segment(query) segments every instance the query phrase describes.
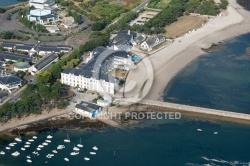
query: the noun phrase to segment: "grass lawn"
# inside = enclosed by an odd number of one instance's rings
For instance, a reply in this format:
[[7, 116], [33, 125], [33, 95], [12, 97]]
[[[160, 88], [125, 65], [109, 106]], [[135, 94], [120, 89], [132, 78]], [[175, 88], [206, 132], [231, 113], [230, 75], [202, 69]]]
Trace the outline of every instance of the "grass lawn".
[[179, 18], [178, 21], [175, 22], [165, 27], [166, 31], [165, 37], [166, 36], [168, 38], [175, 38], [180, 36], [194, 29], [197, 29], [202, 26], [202, 24], [206, 22], [207, 19], [205, 17], [193, 16], [183, 16]]
[[144, 1], [145, 0], [120, 0], [121, 3], [125, 8], [130, 10], [134, 8]]
[[101, 16], [99, 17], [103, 16], [105, 17], [113, 15], [122, 13], [123, 11], [124, 13], [124, 8], [120, 6], [119, 6], [115, 3], [110, 3], [103, 1], [104, 2], [99, 2], [93, 7], [91, 11], [96, 15]]
[[169, 3], [170, 2], [172, 1], [170, 0], [151, 0], [148, 5], [149, 8], [164, 9]]

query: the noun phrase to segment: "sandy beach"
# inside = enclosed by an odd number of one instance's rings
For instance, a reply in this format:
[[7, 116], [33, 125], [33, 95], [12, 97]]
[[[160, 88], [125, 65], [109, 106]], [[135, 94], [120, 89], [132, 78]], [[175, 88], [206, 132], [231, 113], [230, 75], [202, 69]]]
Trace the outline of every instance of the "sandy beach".
[[33, 114], [19, 118], [14, 118], [10, 120], [5, 123], [1, 123], [0, 126], [0, 132], [6, 130], [15, 128], [29, 124], [48, 119], [62, 115], [70, 113], [73, 109], [74, 108], [74, 104], [72, 102], [66, 109], [62, 110], [58, 109], [54, 109], [50, 111], [44, 111], [40, 114], [36, 115]]
[[[229, 0], [229, 5], [227, 11], [223, 13], [222, 17], [216, 17], [211, 21], [207, 23], [196, 31], [185, 35], [175, 39], [175, 41], [170, 45], [151, 55], [147, 58], [151, 63], [153, 68], [154, 78], [149, 78], [145, 71], [149, 66], [142, 63], [138, 65], [136, 70], [131, 70], [127, 78], [126, 86], [132, 82], [136, 82], [138, 84], [132, 88], [134, 90], [128, 90], [128, 89], [132, 89], [129, 85], [126, 94], [125, 92], [125, 98], [132, 98], [136, 96], [141, 90], [142, 86], [147, 87], [142, 90], [145, 95], [147, 93], [145, 99], [156, 100], [162, 101], [162, 94], [165, 88], [174, 76], [179, 72], [192, 61], [202, 55], [206, 53], [201, 50], [203, 48], [209, 48], [212, 44], [224, 41], [237, 36], [243, 34], [250, 32], [250, 12], [246, 10], [237, 3], [236, 0]], [[145, 86], [145, 80], [153, 79], [153, 83], [151, 87], [150, 82], [148, 80]]]

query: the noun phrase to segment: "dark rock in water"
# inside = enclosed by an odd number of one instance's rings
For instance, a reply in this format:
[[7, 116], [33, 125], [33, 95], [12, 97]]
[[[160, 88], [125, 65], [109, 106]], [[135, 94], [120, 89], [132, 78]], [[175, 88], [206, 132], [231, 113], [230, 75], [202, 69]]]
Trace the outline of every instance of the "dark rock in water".
[[202, 48], [202, 51], [206, 52], [206, 53], [220, 51], [223, 47], [221, 43], [217, 44], [212, 44], [210, 48], [204, 49], [206, 48]]

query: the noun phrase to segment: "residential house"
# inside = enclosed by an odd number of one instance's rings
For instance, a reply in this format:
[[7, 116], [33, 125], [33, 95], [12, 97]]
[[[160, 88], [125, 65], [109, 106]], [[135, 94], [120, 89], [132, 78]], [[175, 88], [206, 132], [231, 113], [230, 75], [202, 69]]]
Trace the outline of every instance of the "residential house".
[[130, 50], [132, 46], [133, 39], [135, 38], [137, 34], [136, 33], [129, 30], [127, 31], [123, 30], [119, 32], [118, 33], [116, 37], [115, 37], [113, 41], [114, 49], [117, 50], [130, 51]]
[[154, 36], [148, 36], [146, 40], [145, 41], [141, 43], [140, 48], [141, 46], [141, 49], [149, 51], [151, 51], [153, 47], [165, 41], [165, 36], [161, 34]]
[[11, 90], [21, 87], [22, 83], [22, 79], [17, 76], [18, 75], [12, 74], [9, 74], [5, 75], [1, 75], [0, 78], [0, 88], [1, 90], [5, 90], [9, 92], [10, 94], [11, 92]]
[[134, 40], [132, 44], [134, 45], [138, 45], [142, 43], [146, 38], [146, 35], [141, 34], [137, 36]]

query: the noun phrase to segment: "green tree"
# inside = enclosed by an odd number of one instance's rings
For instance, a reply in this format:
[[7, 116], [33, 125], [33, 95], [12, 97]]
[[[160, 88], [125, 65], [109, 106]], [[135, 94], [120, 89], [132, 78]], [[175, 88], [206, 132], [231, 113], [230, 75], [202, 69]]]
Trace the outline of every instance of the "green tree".
[[60, 98], [61, 92], [61, 83], [57, 81], [57, 82], [54, 83], [51, 88], [51, 92], [50, 97], [53, 99], [58, 100]]
[[36, 75], [36, 78], [37, 84], [46, 84], [50, 83], [51, 79], [52, 81], [52, 76], [51, 72], [47, 71], [42, 71]]

